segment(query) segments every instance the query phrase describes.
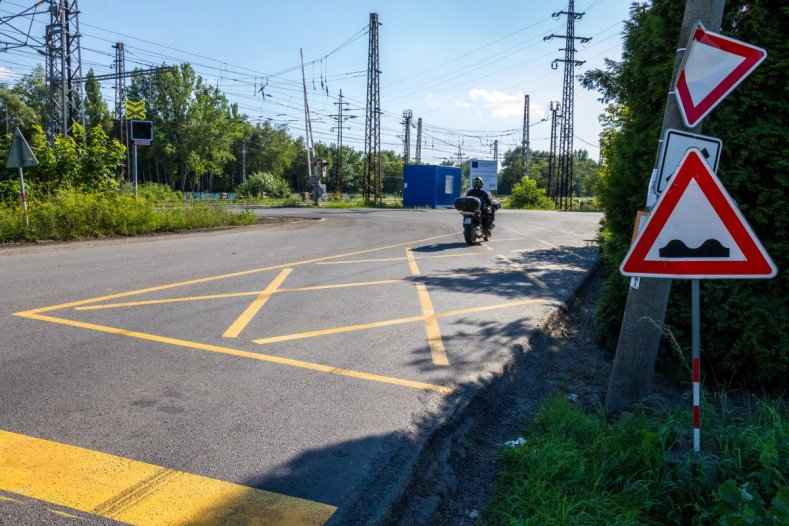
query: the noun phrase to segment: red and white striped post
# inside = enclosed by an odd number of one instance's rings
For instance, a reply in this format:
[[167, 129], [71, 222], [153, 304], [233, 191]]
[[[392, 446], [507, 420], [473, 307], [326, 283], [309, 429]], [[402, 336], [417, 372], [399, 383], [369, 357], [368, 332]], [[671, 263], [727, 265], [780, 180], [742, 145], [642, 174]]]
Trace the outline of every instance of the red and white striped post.
[[697, 461], [700, 457], [700, 353], [700, 279], [691, 279], [692, 297], [692, 357], [693, 379], [693, 446], [694, 456]]

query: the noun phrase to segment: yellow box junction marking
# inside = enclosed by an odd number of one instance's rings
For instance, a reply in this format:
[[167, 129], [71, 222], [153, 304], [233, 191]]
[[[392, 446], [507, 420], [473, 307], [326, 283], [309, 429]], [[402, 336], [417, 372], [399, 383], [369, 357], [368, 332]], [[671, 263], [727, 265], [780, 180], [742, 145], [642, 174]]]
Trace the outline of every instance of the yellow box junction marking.
[[247, 308], [224, 333], [222, 337], [235, 338], [240, 334], [252, 319], [284, 281], [293, 270], [287, 267], [275, 278]]
[[435, 365], [444, 366], [448, 366], [449, 363], [441, 337], [437, 319], [426, 286], [421, 282], [416, 284], [428, 338], [429, 347], [431, 351], [432, 360]]
[[333, 506], [265, 491], [74, 446], [0, 430], [0, 489], [5, 491], [121, 522], [138, 525], [168, 525], [199, 524], [203, 525], [252, 524], [279, 526], [316, 526], [325, 524], [336, 510]]
[[[48, 312], [70, 308], [83, 310], [132, 306], [257, 295], [259, 299], [267, 291], [223, 294], [95, 305], [96, 303], [225, 279], [282, 269], [310, 264], [318, 264], [343, 258], [422, 243], [453, 235], [448, 234], [425, 239], [311, 259], [196, 279], [70, 302], [16, 313], [14, 315], [27, 318], [171, 345], [179, 347], [212, 352], [326, 373], [435, 392], [445, 395], [452, 394], [453, 388], [335, 367], [328, 365], [251, 352], [108, 326], [71, 320], [42, 314]], [[429, 336], [433, 334], [431, 350], [438, 345], [443, 348], [435, 319], [503, 308], [510, 308], [537, 302], [548, 301], [543, 299], [532, 299], [482, 307], [415, 316], [323, 330], [258, 339], [255, 343], [264, 344], [308, 338], [420, 321], [430, 323]], [[403, 280], [388, 280], [284, 289], [277, 288], [287, 276], [282, 272], [276, 287], [271, 286], [266, 289], [270, 294], [401, 282]], [[439, 362], [442, 353], [437, 353]]]

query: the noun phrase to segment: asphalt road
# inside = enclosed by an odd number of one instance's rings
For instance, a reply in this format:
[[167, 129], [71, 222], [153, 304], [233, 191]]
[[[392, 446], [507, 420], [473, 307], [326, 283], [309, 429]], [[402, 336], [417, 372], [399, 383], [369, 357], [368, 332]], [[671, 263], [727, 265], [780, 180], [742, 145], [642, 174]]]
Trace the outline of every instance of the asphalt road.
[[570, 298], [599, 256], [594, 241], [600, 214], [500, 210], [492, 241], [471, 247], [463, 244], [460, 215], [453, 210], [282, 210], [255, 210], [260, 216], [288, 215], [309, 218], [299, 222], [185, 234], [0, 248], [0, 524], [343, 524], [369, 521], [381, 515], [405, 479], [425, 437], [482, 382], [494, 375], [553, 309]]

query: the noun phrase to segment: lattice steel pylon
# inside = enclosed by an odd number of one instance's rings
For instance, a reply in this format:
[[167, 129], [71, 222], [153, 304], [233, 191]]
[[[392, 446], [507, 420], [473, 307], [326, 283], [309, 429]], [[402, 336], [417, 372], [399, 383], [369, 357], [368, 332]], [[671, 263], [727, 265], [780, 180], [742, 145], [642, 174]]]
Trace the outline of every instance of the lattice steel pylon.
[[403, 156], [404, 164], [410, 164], [410, 146], [411, 142], [410, 138], [411, 136], [410, 131], [413, 114], [412, 110], [403, 110], [403, 120], [401, 123], [404, 127], [404, 135], [403, 142], [404, 140]]
[[75, 122], [85, 126], [84, 101], [83, 95], [80, 38], [77, 0], [50, 0], [50, 24], [47, 25], [45, 39], [46, 73], [49, 84], [49, 111], [47, 123], [47, 130], [50, 140], [54, 140], [55, 134], [71, 135]]
[[421, 155], [422, 133], [422, 118], [420, 117], [417, 122], [417, 134], [416, 138], [415, 159], [415, 164], [421, 164]]
[[[115, 113], [114, 117], [116, 122], [119, 142], [125, 146], [128, 153], [128, 138], [127, 127], [125, 117], [125, 109], [126, 91], [125, 50], [123, 42], [117, 42], [113, 47], [115, 50], [115, 59], [114, 63], [116, 76], [115, 81]], [[120, 176], [121, 180], [125, 180], [126, 176], [129, 172], [128, 167], [129, 159], [127, 154], [126, 163], [122, 166]]]
[[581, 19], [585, 13], [574, 12], [574, 0], [569, 0], [568, 10], [552, 13], [553, 18], [558, 18], [562, 15], [567, 15], [567, 24], [566, 35], [551, 34], [543, 39], [547, 41], [556, 38], [565, 38], [565, 59], [554, 59], [551, 65], [552, 69], [558, 69], [558, 62], [564, 62], [564, 74], [562, 104], [563, 118], [559, 137], [558, 172], [559, 189], [558, 202], [560, 208], [568, 209], [572, 207], [573, 165], [574, 111], [574, 71], [576, 66], [581, 66], [585, 62], [575, 60], [575, 40], [580, 40], [582, 44], [589, 42], [591, 38], [575, 36], [575, 21]]
[[381, 113], [380, 106], [380, 80], [378, 36], [378, 30], [379, 22], [377, 13], [370, 13], [369, 32], [369, 43], [367, 81], [367, 96], [365, 138], [365, 179], [363, 195], [365, 200], [372, 200], [378, 205], [381, 201], [381, 152], [380, 117]]

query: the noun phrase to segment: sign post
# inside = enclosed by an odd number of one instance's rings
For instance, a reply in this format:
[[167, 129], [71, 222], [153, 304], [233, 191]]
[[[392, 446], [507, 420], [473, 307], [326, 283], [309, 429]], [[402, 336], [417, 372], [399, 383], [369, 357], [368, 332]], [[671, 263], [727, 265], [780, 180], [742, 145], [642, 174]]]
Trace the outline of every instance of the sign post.
[[691, 279], [692, 295], [692, 352], [693, 388], [693, 447], [696, 460], [700, 455], [700, 279], [723, 279], [772, 278], [778, 273], [776, 266], [705, 159], [704, 154], [695, 147], [686, 152], [646, 221], [620, 266], [620, 272], [625, 276]]
[[29, 215], [27, 199], [24, 180], [23, 167], [33, 167], [38, 165], [38, 161], [29, 146], [18, 127], [15, 127], [12, 143], [7, 157], [6, 168], [18, 168], [18, 172], [20, 180], [21, 194], [26, 225], [29, 226]]
[[149, 146], [153, 139], [153, 125], [151, 121], [133, 119], [129, 121], [131, 131], [130, 136], [133, 142], [133, 160], [132, 164], [133, 182], [135, 197], [138, 195], [137, 158], [138, 151], [137, 145]]

